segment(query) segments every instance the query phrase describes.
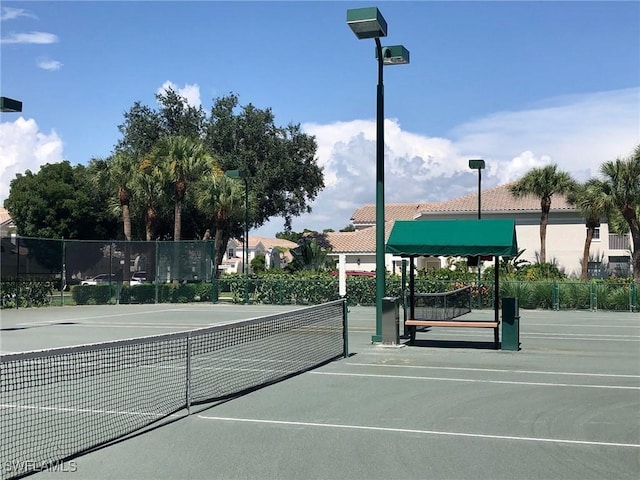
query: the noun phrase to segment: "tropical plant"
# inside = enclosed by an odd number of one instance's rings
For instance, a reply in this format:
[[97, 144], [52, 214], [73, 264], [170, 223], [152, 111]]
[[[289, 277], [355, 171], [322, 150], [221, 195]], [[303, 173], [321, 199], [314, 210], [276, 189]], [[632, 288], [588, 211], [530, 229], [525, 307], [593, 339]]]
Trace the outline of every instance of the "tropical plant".
[[600, 171], [604, 178], [600, 186], [608, 197], [610, 207], [617, 209], [628, 225], [630, 231], [633, 244], [632, 256], [633, 276], [635, 280], [640, 280], [640, 145], [638, 145], [632, 155], [624, 160], [619, 158], [614, 161], [607, 161], [601, 165]]
[[218, 267], [222, 262], [229, 240], [233, 236], [242, 236], [242, 222], [245, 206], [244, 187], [241, 183], [227, 177], [221, 172], [214, 169], [210, 174], [203, 177], [196, 183], [194, 188], [195, 192], [196, 206], [204, 212], [209, 222], [213, 223], [215, 244], [214, 267], [214, 274], [216, 278], [220, 275]]
[[134, 176], [133, 189], [141, 205], [145, 223], [145, 236], [147, 241], [153, 240], [154, 227], [154, 223], [157, 217], [159, 205], [165, 204], [166, 194], [164, 172], [155, 160], [154, 155], [145, 155], [140, 162], [137, 169], [133, 172]]
[[518, 181], [510, 187], [511, 194], [516, 198], [526, 196], [534, 196], [540, 199], [541, 207], [540, 234], [541, 249], [540, 250], [540, 263], [546, 263], [546, 232], [553, 194], [567, 194], [574, 188], [575, 182], [568, 173], [558, 170], [557, 165], [553, 164], [530, 170]]
[[108, 163], [108, 168], [109, 182], [117, 192], [117, 197], [122, 216], [124, 236], [126, 240], [132, 240], [130, 207], [132, 193], [132, 188], [133, 178], [132, 173], [136, 168], [136, 163], [135, 158], [123, 152], [119, 152], [112, 156]]
[[610, 208], [607, 197], [600, 181], [592, 179], [583, 184], [577, 184], [573, 190], [568, 193], [567, 198], [568, 202], [577, 207], [581, 214], [585, 218], [586, 228], [586, 234], [582, 260], [581, 261], [581, 280], [589, 280], [588, 268], [591, 244], [595, 231], [600, 225], [600, 219], [608, 215]]
[[327, 242], [322, 240], [323, 235], [314, 236], [310, 235], [300, 240], [297, 247], [290, 250], [292, 257], [292, 262], [286, 267], [290, 271], [312, 270], [316, 272], [325, 270], [330, 267], [328, 255], [330, 248]]
[[183, 204], [189, 183], [199, 178], [206, 172], [213, 169], [213, 158], [209, 153], [203, 143], [184, 136], [165, 136], [160, 139], [153, 153], [155, 160], [164, 173], [165, 177], [172, 185], [174, 198], [174, 241], [181, 241], [182, 216]]

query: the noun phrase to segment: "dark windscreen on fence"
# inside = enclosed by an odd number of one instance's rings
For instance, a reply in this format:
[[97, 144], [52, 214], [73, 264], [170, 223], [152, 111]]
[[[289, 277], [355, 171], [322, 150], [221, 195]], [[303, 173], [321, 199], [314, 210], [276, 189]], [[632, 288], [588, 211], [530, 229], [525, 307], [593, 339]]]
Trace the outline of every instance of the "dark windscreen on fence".
[[51, 281], [60, 277], [63, 267], [63, 243], [59, 240], [16, 237], [1, 237], [1, 257], [0, 261], [1, 275], [3, 281], [21, 278], [27, 281]]
[[99, 283], [117, 283], [135, 281], [154, 283], [187, 282], [211, 282], [214, 250], [212, 241], [188, 241], [174, 242], [65, 240], [53, 239], [39, 239], [14, 236], [1, 238], [2, 257], [0, 261], [2, 280], [46, 281], [63, 278], [68, 285], [97, 281]]

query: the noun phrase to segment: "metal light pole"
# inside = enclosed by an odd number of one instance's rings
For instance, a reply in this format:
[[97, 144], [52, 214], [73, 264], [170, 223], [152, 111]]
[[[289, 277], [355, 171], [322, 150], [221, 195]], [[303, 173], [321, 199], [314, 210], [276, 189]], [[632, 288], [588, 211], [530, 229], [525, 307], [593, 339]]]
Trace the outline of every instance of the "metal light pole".
[[[478, 171], [478, 211], [477, 213], [479, 221], [481, 218], [481, 172], [485, 167], [485, 161], [482, 159], [473, 159], [469, 161], [469, 168], [474, 169]], [[481, 269], [480, 256], [478, 256], [477, 261], [478, 279], [477, 283], [478, 293], [478, 307], [481, 308], [481, 302], [482, 302], [480, 290], [481, 276]]]
[[249, 304], [249, 283], [248, 276], [249, 270], [248, 265], [249, 257], [248, 234], [249, 230], [248, 213], [248, 174], [243, 170], [235, 170], [229, 170], [224, 172], [227, 177], [236, 179], [240, 178], [244, 180], [245, 192], [244, 230], [243, 255], [243, 271], [245, 279], [244, 298], [244, 304]]
[[379, 38], [387, 35], [387, 24], [384, 18], [376, 7], [367, 7], [347, 10], [347, 23], [358, 39], [374, 39], [376, 46], [376, 55], [378, 67], [377, 101], [376, 114], [376, 270], [376, 333], [372, 338], [372, 342], [382, 342], [382, 301], [385, 291], [385, 278], [386, 274], [384, 245], [385, 241], [384, 182], [384, 102], [383, 65], [396, 65], [409, 63], [409, 51], [401, 45], [386, 47], [382, 47]]

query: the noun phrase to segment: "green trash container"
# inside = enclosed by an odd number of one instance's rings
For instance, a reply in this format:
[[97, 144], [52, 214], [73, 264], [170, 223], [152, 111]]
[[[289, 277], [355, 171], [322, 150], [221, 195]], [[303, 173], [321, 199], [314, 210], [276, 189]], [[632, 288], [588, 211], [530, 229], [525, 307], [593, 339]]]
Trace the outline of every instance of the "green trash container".
[[520, 351], [519, 328], [519, 312], [518, 299], [514, 297], [506, 297], [502, 299], [502, 335], [501, 350]]

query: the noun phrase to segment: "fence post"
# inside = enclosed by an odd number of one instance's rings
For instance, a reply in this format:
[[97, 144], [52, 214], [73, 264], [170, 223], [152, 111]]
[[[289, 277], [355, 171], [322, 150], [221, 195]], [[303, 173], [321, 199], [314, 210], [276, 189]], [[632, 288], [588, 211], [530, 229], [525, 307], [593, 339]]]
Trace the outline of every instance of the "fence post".
[[591, 283], [590, 286], [590, 310], [593, 311], [597, 311], [597, 292], [595, 283]]
[[636, 285], [634, 281], [632, 281], [630, 287], [630, 312], [634, 312], [639, 310], [638, 301], [637, 290]]
[[16, 264], [16, 286], [15, 295], [16, 309], [20, 308], [19, 307], [20, 297], [20, 283], [19, 279], [20, 273], [20, 236], [16, 235], [16, 255], [17, 259]]
[[559, 286], [555, 280], [552, 284], [552, 309], [556, 311], [559, 310]]
[[156, 269], [154, 281], [155, 287], [155, 299], [154, 297], [155, 304], [158, 304], [159, 288], [159, 275], [160, 271], [159, 264], [159, 242], [156, 238], [155, 245], [155, 269]]

